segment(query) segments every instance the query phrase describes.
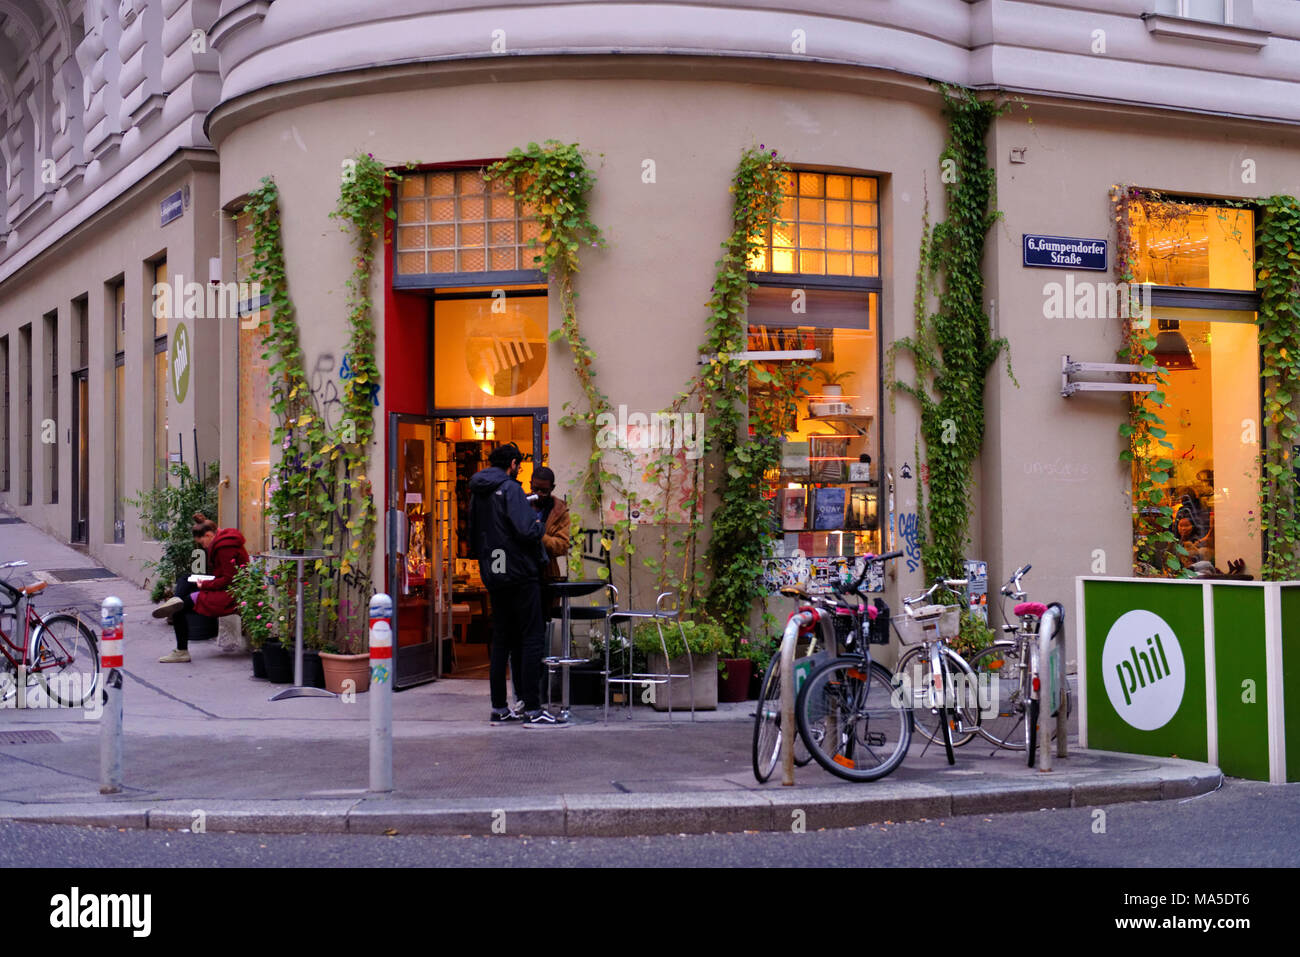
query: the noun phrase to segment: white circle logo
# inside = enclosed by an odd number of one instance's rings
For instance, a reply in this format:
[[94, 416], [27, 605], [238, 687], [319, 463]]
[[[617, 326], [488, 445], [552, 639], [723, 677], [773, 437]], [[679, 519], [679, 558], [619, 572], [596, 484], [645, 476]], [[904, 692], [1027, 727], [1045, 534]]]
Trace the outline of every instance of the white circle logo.
[[1186, 670], [1180, 645], [1171, 627], [1159, 616], [1147, 610], [1132, 610], [1119, 617], [1110, 628], [1102, 652], [1102, 669], [1104, 685], [1110, 701], [1121, 718], [1132, 727], [1146, 731], [1155, 730], [1168, 723], [1180, 706], [1185, 688]]

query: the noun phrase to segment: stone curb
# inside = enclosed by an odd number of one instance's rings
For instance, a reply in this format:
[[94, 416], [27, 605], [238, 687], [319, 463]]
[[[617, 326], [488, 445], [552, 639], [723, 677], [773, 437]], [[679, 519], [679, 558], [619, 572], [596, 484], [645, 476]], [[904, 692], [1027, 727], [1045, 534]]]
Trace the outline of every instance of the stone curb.
[[1186, 798], [1216, 790], [1223, 778], [1214, 766], [1186, 762], [1187, 768], [1162, 767], [1096, 774], [1074, 781], [952, 783], [943, 788], [925, 784], [880, 782], [861, 786], [871, 792], [842, 788], [775, 789], [654, 794], [589, 794], [518, 798], [415, 799], [369, 795], [340, 800], [168, 801], [27, 805], [0, 801], [0, 819], [20, 822], [145, 829], [191, 829], [198, 821], [207, 832], [464, 835], [616, 837], [690, 833], [811, 830], [944, 817]]

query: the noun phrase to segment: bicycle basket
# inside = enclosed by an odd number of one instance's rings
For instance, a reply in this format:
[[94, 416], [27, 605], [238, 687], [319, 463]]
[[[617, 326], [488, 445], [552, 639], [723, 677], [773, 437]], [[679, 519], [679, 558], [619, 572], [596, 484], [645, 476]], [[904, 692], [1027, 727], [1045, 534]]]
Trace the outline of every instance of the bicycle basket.
[[860, 617], [854, 614], [842, 614], [837, 612], [830, 617], [837, 650], [842, 650], [851, 646], [857, 637], [856, 631]]
[[957, 605], [943, 606], [932, 605], [922, 607], [916, 615], [905, 615], [893, 618], [901, 642], [906, 645], [912, 645], [941, 638], [951, 638], [959, 635], [961, 606]]

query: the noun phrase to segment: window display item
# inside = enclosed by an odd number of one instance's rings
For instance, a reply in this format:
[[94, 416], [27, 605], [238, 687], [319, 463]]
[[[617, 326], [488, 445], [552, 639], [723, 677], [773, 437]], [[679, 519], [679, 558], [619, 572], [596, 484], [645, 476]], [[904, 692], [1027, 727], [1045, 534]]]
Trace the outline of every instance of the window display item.
[[814, 530], [829, 530], [842, 529], [844, 525], [847, 491], [844, 487], [832, 486], [815, 490], [814, 521]]
[[787, 530], [801, 530], [807, 527], [806, 504], [806, 491], [802, 488], [788, 489], [780, 489], [779, 498], [782, 521], [782, 529]]

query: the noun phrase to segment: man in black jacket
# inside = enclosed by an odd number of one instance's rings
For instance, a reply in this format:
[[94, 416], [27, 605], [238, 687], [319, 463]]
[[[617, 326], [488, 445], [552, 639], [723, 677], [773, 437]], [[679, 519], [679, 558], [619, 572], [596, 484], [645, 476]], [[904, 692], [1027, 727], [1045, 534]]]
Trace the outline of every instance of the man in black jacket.
[[[542, 539], [544, 527], [537, 511], [532, 508], [516, 478], [523, 457], [514, 443], [496, 448], [489, 456], [489, 466], [472, 476], [469, 483], [471, 496], [469, 533], [471, 553], [476, 558], [491, 600], [493, 633], [490, 658], [491, 723], [522, 721], [527, 725], [540, 727], [564, 723], [540, 707], [540, 677], [544, 630], [540, 598], [540, 579], [543, 558]], [[507, 705], [506, 672], [509, 663], [517, 677], [516, 687], [524, 689], [523, 714], [511, 712]]]

